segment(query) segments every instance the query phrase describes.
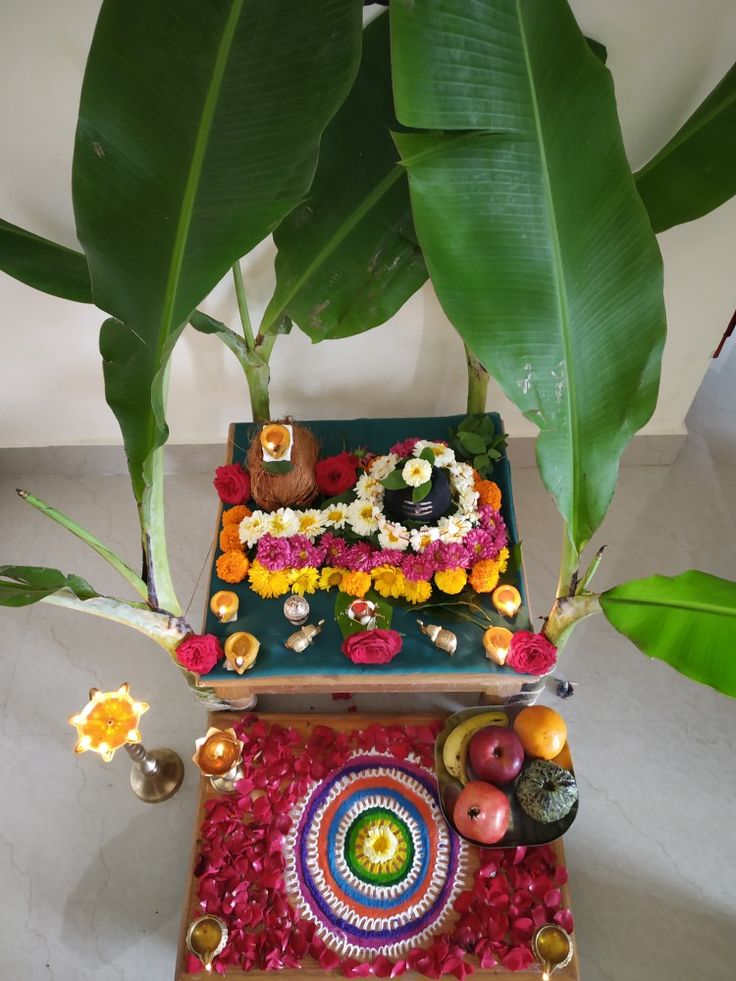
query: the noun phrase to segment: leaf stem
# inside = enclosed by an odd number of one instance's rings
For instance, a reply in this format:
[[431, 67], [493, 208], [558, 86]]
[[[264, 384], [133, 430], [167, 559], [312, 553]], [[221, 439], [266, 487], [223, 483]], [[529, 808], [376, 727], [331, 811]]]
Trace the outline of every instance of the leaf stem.
[[573, 577], [577, 570], [579, 563], [579, 554], [570, 537], [568, 524], [565, 520], [563, 531], [563, 537], [561, 561], [559, 577], [556, 596], [559, 598], [568, 596]]
[[486, 413], [487, 394], [490, 377], [488, 372], [465, 342], [464, 347], [467, 366], [468, 383], [467, 400], [467, 414], [476, 415]]
[[255, 342], [248, 308], [247, 299], [242, 272], [239, 261], [232, 266], [232, 270], [235, 288], [236, 297], [246, 345], [249, 351], [255, 351]]
[[20, 498], [49, 518], [69, 531], [88, 545], [106, 561], [117, 570], [120, 574], [144, 600], [148, 600], [148, 589], [145, 582], [120, 557], [89, 532], [64, 514], [27, 491], [22, 489], [16, 489]]

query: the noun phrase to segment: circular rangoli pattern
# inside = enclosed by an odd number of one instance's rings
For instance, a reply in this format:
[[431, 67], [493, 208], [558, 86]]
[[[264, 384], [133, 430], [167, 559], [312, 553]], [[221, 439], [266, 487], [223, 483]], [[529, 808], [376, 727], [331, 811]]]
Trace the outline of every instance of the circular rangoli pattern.
[[353, 756], [348, 763], [314, 786], [300, 805], [288, 848], [287, 883], [301, 914], [314, 921], [323, 940], [339, 952], [353, 957], [398, 956], [440, 930], [463, 883], [464, 843], [448, 829], [439, 809], [435, 779], [427, 769], [405, 760], [377, 754]]

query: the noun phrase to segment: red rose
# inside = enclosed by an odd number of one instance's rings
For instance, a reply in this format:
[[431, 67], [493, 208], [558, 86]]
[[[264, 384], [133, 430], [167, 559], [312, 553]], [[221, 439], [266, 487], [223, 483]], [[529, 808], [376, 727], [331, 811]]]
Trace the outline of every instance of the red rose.
[[557, 648], [543, 634], [526, 631], [514, 632], [505, 664], [519, 673], [539, 676], [547, 673], [555, 666], [557, 659]]
[[357, 458], [352, 454], [345, 452], [320, 461], [316, 464], [315, 473], [317, 484], [321, 493], [330, 497], [335, 496], [353, 487], [357, 479]]
[[234, 505], [244, 504], [250, 497], [251, 480], [248, 473], [240, 463], [229, 464], [216, 469], [216, 475], [213, 483], [222, 502]]
[[180, 664], [188, 670], [200, 675], [204, 675], [210, 672], [221, 658], [225, 656], [217, 636], [210, 634], [205, 635], [191, 635], [181, 642], [176, 649], [176, 656]]
[[341, 648], [342, 652], [354, 663], [361, 664], [382, 664], [390, 662], [402, 648], [403, 641], [401, 635], [394, 630], [375, 629], [362, 631], [349, 635], [344, 641]]

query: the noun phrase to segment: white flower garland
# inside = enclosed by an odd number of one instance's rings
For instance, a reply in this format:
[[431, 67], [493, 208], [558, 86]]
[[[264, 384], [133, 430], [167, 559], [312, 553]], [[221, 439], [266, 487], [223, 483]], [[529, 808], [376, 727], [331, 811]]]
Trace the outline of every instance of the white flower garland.
[[[434, 453], [434, 467], [447, 470], [452, 495], [458, 507], [455, 512], [440, 519], [437, 525], [410, 530], [398, 522], [393, 522], [385, 515], [383, 507], [385, 488], [381, 482], [401, 463], [396, 455], [391, 453], [374, 458], [367, 473], [361, 475], [355, 485], [356, 500], [349, 504], [337, 502], [323, 509], [296, 510], [283, 507], [271, 513], [256, 510], [242, 521], [239, 527], [240, 540], [249, 547], [254, 547], [265, 534], [286, 538], [301, 534], [313, 540], [328, 529], [341, 530], [347, 525], [360, 537], [368, 537], [378, 532], [379, 547], [389, 550], [404, 551], [410, 548], [419, 553], [435, 540], [449, 543], [462, 542], [465, 536], [479, 522], [480, 516], [477, 507], [478, 493], [474, 488], [474, 475], [471, 465], [456, 461], [454, 452], [450, 447], [427, 440], [418, 440], [411, 454], [417, 459], [426, 448]], [[404, 464], [404, 471], [409, 466], [410, 462]]]

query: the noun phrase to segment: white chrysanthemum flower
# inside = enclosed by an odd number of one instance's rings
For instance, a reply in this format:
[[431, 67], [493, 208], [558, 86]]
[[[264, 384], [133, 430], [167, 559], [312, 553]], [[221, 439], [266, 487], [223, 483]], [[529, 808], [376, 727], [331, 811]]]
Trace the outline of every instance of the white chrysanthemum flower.
[[406, 484], [411, 487], [418, 487], [430, 480], [432, 475], [432, 466], [428, 461], [415, 458], [408, 461], [404, 466], [402, 470], [402, 476]]
[[423, 526], [419, 529], [414, 529], [411, 531], [410, 538], [411, 547], [417, 552], [425, 550], [430, 544], [439, 539], [439, 529], [435, 526]]
[[458, 503], [461, 510], [465, 513], [475, 510], [477, 501], [479, 496], [478, 492], [472, 489], [468, 489], [460, 492], [458, 496]]
[[381, 513], [379, 509], [370, 501], [358, 499], [348, 506], [347, 520], [355, 532], [359, 535], [365, 537], [369, 536], [378, 530]]
[[370, 475], [377, 480], [383, 480], [394, 470], [398, 461], [398, 457], [392, 453], [386, 455], [377, 457], [371, 462], [369, 469]]
[[464, 516], [442, 517], [438, 522], [439, 537], [442, 542], [451, 543], [460, 543], [471, 529], [472, 526], [469, 520]]
[[376, 503], [380, 502], [383, 498], [384, 488], [377, 478], [371, 474], [363, 473], [354, 486], [358, 498]]
[[424, 449], [430, 449], [434, 456], [434, 465], [439, 467], [446, 468], [451, 466], [455, 461], [455, 455], [452, 449], [444, 444], [425, 440], [420, 440], [415, 445], [412, 452], [415, 457], [420, 456]]
[[448, 468], [450, 473], [454, 479], [455, 484], [474, 484], [474, 472], [472, 467], [466, 463], [457, 461]]
[[241, 542], [245, 544], [249, 547], [253, 547], [268, 530], [270, 516], [260, 510], [256, 510], [250, 515], [244, 518], [239, 525], [239, 535]]
[[270, 515], [268, 531], [273, 537], [291, 537], [299, 532], [299, 514], [290, 508], [280, 508]]
[[348, 505], [343, 502], [337, 502], [330, 505], [323, 510], [324, 520], [327, 525], [338, 530], [342, 529], [345, 525], [348, 515]]
[[408, 530], [400, 524], [383, 521], [380, 525], [380, 530], [378, 538], [379, 545], [384, 549], [405, 551], [409, 546], [410, 542], [410, 535]]
[[298, 533], [312, 540], [319, 535], [325, 530], [326, 523], [324, 511], [317, 509], [308, 509], [297, 513], [298, 519]]

